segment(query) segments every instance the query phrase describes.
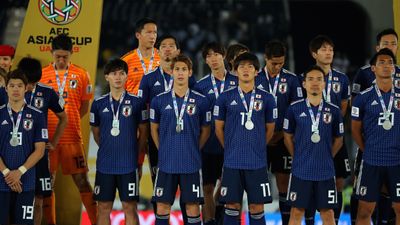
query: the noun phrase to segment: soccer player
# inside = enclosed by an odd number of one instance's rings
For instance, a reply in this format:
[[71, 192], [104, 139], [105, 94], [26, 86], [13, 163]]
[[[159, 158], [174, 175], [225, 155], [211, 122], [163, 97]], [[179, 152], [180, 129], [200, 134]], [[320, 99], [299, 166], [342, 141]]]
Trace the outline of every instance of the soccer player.
[[174, 79], [174, 85], [172, 89], [159, 95], [152, 100], [150, 110], [151, 128], [151, 132], [154, 142], [158, 149], [158, 166], [157, 175], [154, 187], [152, 201], [157, 203], [156, 225], [167, 225], [169, 222], [169, 217], [171, 206], [174, 201], [178, 184], [180, 188], [182, 202], [186, 204], [186, 209], [181, 209], [182, 211], [186, 210], [187, 218], [184, 222], [186, 224], [201, 224], [199, 204], [203, 202], [202, 180], [201, 169], [201, 157], [200, 150], [204, 145], [208, 138], [210, 133], [210, 125], [211, 115], [209, 103], [206, 97], [195, 91], [189, 89], [189, 78], [192, 74], [192, 62], [186, 55], [180, 55], [173, 59], [171, 66]]
[[333, 208], [337, 207], [337, 193], [335, 185], [335, 171], [333, 158], [340, 149], [343, 142], [343, 137], [344, 129], [342, 120], [341, 111], [337, 106], [327, 101], [323, 97], [323, 90], [325, 90], [325, 71], [316, 65], [308, 69], [304, 74], [303, 86], [307, 93], [307, 98], [292, 103], [287, 110], [283, 126], [285, 144], [293, 159], [287, 199], [292, 206], [290, 214], [289, 225], [300, 225], [306, 208], [318, 208], [324, 225], [335, 225]]
[[[83, 203], [88, 213], [91, 223], [95, 225], [97, 211], [95, 202], [92, 197], [93, 195], [92, 189], [88, 180], [87, 173], [88, 169], [84, 153], [81, 131], [81, 118], [87, 114], [89, 107], [89, 102], [93, 95], [88, 72], [82, 68], [70, 62], [72, 53], [72, 42], [71, 38], [64, 34], [55, 37], [51, 44], [52, 48], [51, 53], [54, 62], [42, 69], [42, 77], [40, 82], [52, 87], [58, 94], [58, 102], [60, 106], [64, 108], [68, 118], [68, 122], [63, 134], [57, 146], [49, 146], [50, 170], [54, 181], [56, 172], [60, 164], [61, 164], [63, 174], [71, 176], [79, 191]], [[53, 193], [50, 198], [45, 198], [43, 206], [44, 215], [47, 220], [48, 224], [56, 224], [55, 211], [55, 196]], [[56, 134], [56, 130], [59, 119], [53, 112], [49, 112], [48, 119], [49, 135], [51, 141]]]
[[216, 135], [220, 143], [224, 148], [224, 161], [220, 195], [221, 194], [220, 202], [225, 203], [224, 225], [236, 225], [240, 219], [240, 212], [244, 189], [248, 196], [250, 219], [250, 225], [257, 225], [265, 224], [264, 209], [264, 204], [272, 202], [270, 184], [268, 179], [266, 157], [266, 146], [273, 136], [277, 112], [274, 97], [263, 89], [256, 88], [254, 79], [259, 69], [260, 65], [256, 55], [249, 53], [243, 53], [235, 59], [233, 68], [237, 71], [239, 83], [237, 87], [227, 90], [220, 95], [217, 100], [213, 112], [215, 119], [215, 129]]
[[[375, 83], [375, 75], [371, 69], [371, 65], [366, 65], [359, 69], [354, 78], [353, 85], [352, 96], [353, 98], [366, 89], [371, 86]], [[377, 210], [373, 215], [374, 219], [378, 219], [381, 224], [389, 223], [394, 222], [394, 213], [392, 209], [390, 198], [386, 190], [382, 190], [378, 205]], [[386, 48], [390, 49], [395, 56], [398, 49], [398, 36], [395, 30], [391, 28], [384, 30], [377, 34], [376, 39], [377, 43], [376, 47], [376, 51]], [[351, 197], [351, 216], [352, 224], [354, 225], [356, 220], [357, 215], [358, 201], [355, 195], [355, 188]], [[355, 180], [358, 175], [360, 167], [362, 156], [362, 152], [358, 150], [355, 163], [354, 170]], [[396, 77], [400, 77], [400, 68], [397, 64], [395, 67], [396, 73]]]
[[157, 24], [155, 20], [148, 18], [142, 18], [136, 22], [135, 27], [135, 36], [138, 41], [138, 47], [122, 56], [121, 59], [125, 61], [128, 65], [128, 78], [126, 84], [126, 89], [127, 91], [136, 95], [138, 94], [139, 85], [142, 78], [145, 74], [149, 73], [157, 67], [158, 67], [160, 58], [159, 57], [157, 49], [154, 48], [154, 44], [156, 43], [157, 33]]
[[43, 155], [48, 136], [48, 132], [46, 127], [44, 114], [30, 105], [26, 105], [24, 98], [28, 82], [22, 70], [14, 70], [10, 74], [6, 82], [6, 86], [8, 97], [8, 104], [0, 107], [0, 119], [1, 123], [0, 136], [0, 170], [3, 176], [0, 180], [0, 196], [2, 208], [0, 211], [0, 224], [29, 224], [33, 224], [34, 195], [35, 191], [35, 165]]
[[[209, 99], [212, 108], [214, 106], [216, 100], [224, 90], [226, 90], [237, 85], [237, 77], [230, 74], [224, 67], [225, 49], [221, 44], [214, 42], [210, 42], [203, 46], [202, 53], [203, 58], [210, 69], [211, 73], [207, 75], [197, 82], [194, 88]], [[223, 160], [223, 148], [218, 141], [215, 135], [215, 128], [212, 123], [211, 128], [211, 134], [203, 149], [201, 150], [202, 154], [203, 189], [204, 191], [204, 205], [202, 209], [203, 220], [205, 224], [212, 225], [216, 223], [215, 219], [216, 207], [213, 195], [215, 186], [217, 181], [221, 176]]]
[[[345, 116], [350, 98], [350, 91], [349, 80], [347, 76], [333, 68], [332, 65], [334, 54], [334, 43], [330, 38], [324, 35], [318, 35], [310, 41], [309, 50], [317, 65], [321, 67], [324, 71], [325, 76], [324, 77], [326, 85], [323, 94], [324, 100], [337, 106], [341, 109], [341, 113], [343, 117]], [[335, 166], [336, 186], [338, 193], [338, 200], [337, 198], [338, 206], [334, 209], [335, 215], [335, 220], [337, 225], [341, 213], [343, 201], [342, 193], [344, 186], [344, 179], [349, 176], [351, 171], [349, 162], [347, 149], [345, 144], [343, 144], [341, 149], [335, 156], [334, 160]], [[305, 218], [307, 225], [314, 224], [314, 220], [315, 210], [307, 210]]]
[[400, 79], [392, 75], [395, 70], [394, 65], [396, 61], [392, 51], [385, 48], [375, 54], [370, 61], [371, 69], [375, 73], [376, 84], [362, 92], [354, 99], [351, 112], [352, 118], [352, 135], [359, 148], [363, 153], [360, 169], [356, 183], [356, 195], [359, 201], [356, 225], [371, 224], [371, 216], [374, 210], [376, 203], [380, 198], [380, 193], [383, 183], [387, 187], [396, 217], [396, 224], [400, 224], [400, 195], [399, 191], [400, 175], [399, 171], [400, 167], [400, 156], [399, 152], [400, 143], [398, 138], [400, 114], [400, 101], [399, 97]]
[[278, 191], [279, 191], [279, 204], [283, 225], [287, 225], [290, 217], [290, 205], [286, 204], [287, 191], [291, 166], [292, 158], [284, 144], [282, 127], [283, 125], [283, 120], [287, 109], [291, 103], [300, 99], [303, 98], [303, 93], [297, 76], [283, 68], [285, 62], [286, 48], [282, 42], [278, 41], [271, 41], [266, 44], [264, 56], [266, 65], [258, 74], [256, 77], [256, 86], [267, 91], [274, 96], [277, 105], [278, 115], [275, 126], [275, 131], [273, 136], [267, 147], [268, 151], [268, 165], [272, 173], [274, 173], [276, 178]]
[[236, 43], [238, 44], [233, 44], [229, 46], [228, 46], [225, 59], [227, 63], [228, 67], [228, 71], [229, 70], [231, 74], [236, 75], [236, 71], [234, 71], [234, 61], [238, 55], [242, 54], [243, 53], [248, 52], [250, 51], [248, 47], [242, 44]]
[[0, 68], [2, 68], [7, 72], [9, 72], [11, 68], [12, 65], [15, 52], [15, 48], [9, 45], [0, 45]]
[[[18, 63], [18, 69], [21, 69], [25, 74], [28, 81], [27, 90], [25, 97], [25, 103], [42, 111], [45, 116], [47, 125], [48, 110], [50, 110], [58, 117], [58, 122], [55, 133], [52, 138], [46, 145], [47, 150], [52, 149], [57, 145], [67, 124], [67, 116], [63, 109], [58, 102], [59, 99], [57, 94], [54, 89], [38, 82], [40, 81], [42, 74], [42, 68], [41, 64], [37, 59], [25, 57]], [[51, 196], [52, 189], [51, 182], [51, 175], [49, 169], [48, 151], [44, 151], [44, 155], [36, 165], [36, 180], [35, 197], [34, 218], [35, 224], [41, 224], [42, 218], [42, 214], [43, 198]]]
[[[96, 163], [96, 178], [94, 192], [94, 198], [98, 203], [98, 217], [97, 224], [111, 224], [110, 219], [110, 215], [115, 197], [116, 188], [118, 190], [125, 216], [125, 223], [130, 225], [139, 224], [136, 208], [136, 203], [139, 199], [139, 186], [138, 165], [137, 167], [139, 149], [143, 149], [143, 147], [146, 143], [148, 132], [148, 115], [146, 107], [142, 99], [126, 92], [125, 85], [127, 78], [128, 65], [122, 59], [114, 59], [105, 65], [104, 71], [106, 80], [109, 84], [111, 92], [95, 100], [92, 105], [90, 115], [90, 122], [95, 140], [99, 147]], [[137, 139], [137, 131], [139, 131], [139, 135]]]

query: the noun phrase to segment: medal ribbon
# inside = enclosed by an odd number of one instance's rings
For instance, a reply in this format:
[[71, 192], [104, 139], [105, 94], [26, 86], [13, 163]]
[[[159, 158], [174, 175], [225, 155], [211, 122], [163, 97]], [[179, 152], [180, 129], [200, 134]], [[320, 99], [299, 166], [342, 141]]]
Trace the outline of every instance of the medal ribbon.
[[177, 125], [181, 125], [183, 122], [183, 117], [186, 107], [188, 99], [189, 93], [189, 88], [186, 92], [180, 112], [178, 112], [178, 106], [175, 93], [173, 90], [171, 91], [172, 95], [174, 109], [177, 121]]
[[378, 96], [378, 97], [380, 101], [381, 106], [383, 110], [385, 120], [389, 120], [391, 110], [392, 110], [394, 99], [394, 93], [395, 93], [393, 85], [392, 85], [390, 98], [389, 103], [387, 109], [384, 102], [381, 92], [376, 84], [375, 83], [374, 87]]
[[119, 123], [119, 115], [120, 107], [122, 103], [125, 96], [125, 92], [124, 91], [120, 97], [119, 103], [117, 109], [116, 114], [114, 110], [113, 100], [111, 92], [109, 94], [109, 100], [111, 107], [111, 108], [113, 115], [113, 120], [112, 127], [114, 127], [119, 128], [115, 126], [114, 121], [118, 121]]
[[55, 62], [53, 65], [53, 67], [55, 71], [57, 84], [59, 96], [59, 98], [63, 98], [63, 94], [65, 89], [65, 86], [67, 78], [69, 67], [67, 67], [65, 74], [64, 72], [63, 81], [61, 85], [60, 82], [60, 78], [58, 72], [58, 71], [55, 66]]
[[222, 93], [224, 91], [225, 81], [226, 76], [223, 77], [225, 78], [221, 81], [220, 90], [219, 92], [215, 78], [215, 76], [211, 73], [210, 75], [212, 84], [213, 86], [214, 93], [216, 97], [217, 100], [218, 98], [220, 93]]
[[173, 78], [171, 75], [169, 82], [170, 83], [167, 83], [164, 73], [164, 72], [161, 66], [159, 66], [160, 72], [163, 78], [164, 82], [164, 87], [166, 92], [171, 90], [173, 83]]
[[306, 103], [310, 116], [312, 123], [312, 133], [317, 132], [318, 132], [318, 128], [321, 114], [323, 106], [323, 101], [321, 98], [321, 101], [319, 105], [318, 110], [316, 117], [314, 117], [314, 114], [311, 107], [310, 103], [308, 99], [306, 99]]
[[154, 49], [153, 47], [152, 54], [152, 55], [149, 62], [149, 66], [147, 69], [141, 53], [138, 47], [137, 52], [144, 72], [144, 74], [146, 74], [151, 71], [154, 59]]
[[7, 107], [8, 113], [13, 126], [12, 132], [12, 136], [13, 138], [17, 137], [18, 129], [22, 118], [22, 114], [25, 104], [21, 107], [20, 111], [19, 111], [16, 123], [15, 124], [14, 119], [12, 115], [12, 110], [10, 105], [8, 102]]
[[246, 110], [248, 115], [247, 116], [247, 121], [251, 121], [253, 109], [254, 108], [255, 94], [255, 90], [253, 87], [253, 90], [251, 94], [250, 102], [249, 107], [251, 109], [248, 109], [246, 100], [245, 99], [243, 92], [239, 86], [238, 87], [238, 91], [243, 104]]
[[327, 86], [327, 90], [324, 89], [323, 92], [323, 96], [326, 102], [331, 103], [331, 94], [330, 96], [331, 91], [332, 81], [332, 72], [330, 69], [328, 76]]

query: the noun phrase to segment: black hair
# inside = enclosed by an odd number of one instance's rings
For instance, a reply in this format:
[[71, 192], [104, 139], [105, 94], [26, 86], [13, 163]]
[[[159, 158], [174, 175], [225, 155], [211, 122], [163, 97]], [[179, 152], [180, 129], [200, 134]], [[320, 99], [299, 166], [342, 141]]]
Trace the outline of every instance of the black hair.
[[398, 39], [398, 36], [395, 30], [391, 28], [387, 28], [389, 29], [385, 29], [379, 33], [378, 33], [376, 37], [377, 45], [380, 45], [381, 38], [384, 36], [389, 35], [393, 35], [397, 38], [395, 39]]
[[392, 51], [391, 50], [387, 48], [384, 48], [378, 51], [378, 52], [374, 54], [370, 60], [370, 65], [376, 65], [376, 64], [378, 57], [378, 56], [385, 55], [390, 56], [392, 59], [394, 64], [396, 64], [396, 58]]
[[64, 50], [72, 52], [72, 48], [73, 46], [71, 38], [66, 34], [61, 34], [57, 36], [52, 40], [51, 47], [52, 45], [52, 50]]
[[25, 72], [20, 69], [18, 69], [11, 71], [8, 75], [6, 81], [6, 86], [7, 86], [10, 80], [13, 79], [18, 79], [22, 80], [25, 86], [28, 84], [28, 81], [24, 73]]
[[206, 59], [207, 56], [209, 51], [211, 50], [222, 55], [224, 57], [226, 53], [224, 46], [222, 44], [215, 42], [210, 42], [206, 44], [205, 44], [202, 49], [202, 55], [203, 59]]
[[42, 66], [39, 60], [35, 59], [36, 58], [25, 57], [23, 58], [22, 58], [18, 64], [17, 68], [22, 70], [24, 73], [28, 81], [28, 83], [34, 83], [39, 82], [42, 76]]
[[172, 58], [171, 67], [172, 70], [177, 62], [181, 62], [185, 63], [188, 67], [189, 70], [192, 70], [193, 63], [192, 63], [191, 59], [187, 56], [183, 54], [181, 54], [179, 55], [173, 59]]
[[286, 48], [282, 41], [275, 40], [268, 42], [265, 46], [265, 55], [267, 59], [270, 59], [274, 57], [281, 57], [286, 55]]
[[311, 71], [317, 71], [321, 72], [324, 77], [325, 73], [323, 69], [319, 66], [318, 65], [314, 65], [310, 67], [303, 73], [303, 77], [305, 81], [307, 76]]
[[140, 33], [143, 29], [145, 25], [151, 23], [156, 25], [157, 27], [157, 23], [154, 19], [147, 17], [143, 18], [142, 18], [137, 21], [136, 20], [135, 27], [135, 33]]
[[177, 49], [180, 49], [179, 43], [177, 39], [172, 35], [168, 34], [164, 34], [166, 35], [161, 36], [157, 41], [156, 45], [155, 45], [157, 49], [159, 49], [162, 42], [163, 41], [167, 39], [173, 39], [175, 43]]
[[327, 44], [333, 47], [334, 49], [334, 44], [332, 40], [328, 36], [324, 35], [318, 35], [310, 41], [309, 45], [309, 49], [310, 53], [315, 53], [325, 44]]
[[238, 43], [237, 44], [233, 44], [227, 47], [226, 55], [225, 59], [228, 64], [229, 70], [232, 70], [234, 66], [231, 62], [240, 52], [244, 51], [248, 52], [250, 51], [248, 47], [242, 44]]
[[104, 74], [106, 75], [112, 72], [114, 72], [120, 70], [124, 70], [126, 74], [127, 72], [128, 74], [128, 67], [127, 63], [119, 58], [117, 58], [110, 60], [104, 67]]
[[234, 62], [234, 68], [236, 71], [238, 67], [241, 62], [246, 61], [250, 62], [255, 68], [258, 71], [260, 67], [260, 64], [258, 59], [257, 56], [251, 53], [247, 52], [244, 53], [237, 56]]

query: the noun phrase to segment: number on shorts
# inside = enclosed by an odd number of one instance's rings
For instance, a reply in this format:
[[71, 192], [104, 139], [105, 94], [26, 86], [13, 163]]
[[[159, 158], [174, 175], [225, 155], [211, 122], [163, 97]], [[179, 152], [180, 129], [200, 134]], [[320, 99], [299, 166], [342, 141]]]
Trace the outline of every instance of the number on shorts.
[[51, 189], [51, 182], [50, 178], [42, 178], [38, 179], [40, 180], [43, 192], [44, 191], [50, 191]]
[[271, 195], [271, 192], [269, 183], [263, 183], [259, 185], [262, 187], [263, 192], [263, 196], [266, 197]]
[[128, 196], [135, 196], [136, 192], [136, 187], [135, 183], [128, 183]]
[[346, 172], [350, 172], [351, 171], [349, 161], [349, 159], [344, 159], [345, 164]]
[[329, 201], [328, 199], [328, 204], [335, 204], [336, 202], [336, 198], [335, 191], [333, 190], [328, 190], [328, 197]]
[[23, 214], [22, 219], [32, 220], [33, 218], [33, 206], [24, 206], [23, 204], [22, 208], [23, 210]]
[[284, 169], [291, 169], [292, 161], [292, 157], [290, 156], [283, 156], [284, 164]]
[[396, 196], [399, 197], [400, 197], [400, 183], [397, 183], [396, 186]]
[[79, 157], [74, 157], [74, 158], [76, 165], [77, 168], [84, 168], [86, 167], [85, 162], [85, 160], [83, 156], [77, 156]]
[[200, 187], [195, 185], [194, 183], [192, 186], [192, 192], [195, 193], [196, 193], [198, 199], [200, 196]]

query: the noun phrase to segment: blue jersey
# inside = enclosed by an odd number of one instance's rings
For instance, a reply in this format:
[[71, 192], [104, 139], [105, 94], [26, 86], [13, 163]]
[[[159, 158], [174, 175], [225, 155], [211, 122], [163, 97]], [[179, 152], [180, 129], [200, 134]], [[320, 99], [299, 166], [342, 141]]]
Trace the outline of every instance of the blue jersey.
[[[400, 132], [400, 84], [395, 89], [394, 101], [390, 116], [393, 126], [390, 130], [385, 130], [382, 125], [385, 120], [382, 107], [378, 96], [374, 86], [372, 86], [361, 93], [353, 100], [351, 114], [353, 120], [357, 120], [362, 122], [363, 136], [365, 147], [363, 155], [363, 160], [371, 165], [378, 166], [393, 166], [400, 165], [400, 140], [399, 136]], [[388, 107], [391, 91], [385, 93], [381, 91], [385, 106]]]
[[8, 97], [5, 87], [0, 87], [0, 106], [4, 105], [8, 103]]
[[[266, 166], [266, 123], [274, 123], [277, 116], [277, 112], [274, 97], [265, 90], [257, 88], [255, 90], [255, 97], [251, 120], [255, 126], [252, 130], [248, 130], [244, 127], [247, 120], [247, 111], [242, 102], [238, 88], [233, 88], [222, 93], [217, 100], [214, 109], [215, 120], [224, 121], [224, 166], [233, 169], [259, 169]], [[252, 92], [244, 93], [244, 95], [248, 109]]]
[[[162, 172], [174, 174], [185, 174], [197, 172], [201, 167], [201, 157], [199, 147], [199, 139], [201, 127], [210, 124], [211, 119], [210, 104], [206, 97], [195, 91], [190, 90], [187, 103], [183, 117], [183, 130], [179, 133], [176, 131], [177, 123], [171, 91], [163, 93], [157, 96], [152, 100], [150, 110], [150, 122], [159, 124], [159, 131], [158, 167]], [[177, 96], [176, 99], [179, 113], [180, 112], [184, 99]]]
[[[194, 91], [195, 90], [207, 97], [211, 104], [211, 108], [214, 107], [217, 98], [214, 90], [210, 73], [198, 81], [194, 87]], [[223, 154], [223, 148], [217, 139], [215, 132], [214, 120], [212, 118], [211, 128], [211, 132], [210, 136], [202, 150], [207, 153], [216, 154]], [[238, 78], [227, 71], [224, 82], [224, 87], [223, 91], [227, 90], [238, 85]], [[216, 86], [218, 90], [218, 96], [222, 93], [220, 93], [222, 81], [215, 78]]]
[[[349, 80], [347, 76], [347, 75], [338, 71], [334, 69], [331, 70], [332, 78], [330, 82], [329, 79], [329, 73], [324, 76], [326, 85], [325, 86], [325, 91], [324, 98], [327, 102], [329, 97], [330, 99], [330, 103], [331, 103], [340, 107], [341, 107], [341, 102], [344, 100], [349, 100], [351, 96], [351, 92]], [[302, 80], [304, 80], [303, 73], [302, 76]]]
[[127, 174], [132, 172], [137, 168], [138, 154], [137, 131], [139, 123], [144, 123], [148, 121], [148, 118], [146, 106], [142, 99], [126, 92], [122, 101], [117, 101], [112, 99], [115, 115], [118, 115], [120, 133], [116, 136], [111, 135], [111, 132], [113, 120], [113, 112], [111, 108], [110, 98], [110, 94], [107, 94], [95, 100], [91, 106], [90, 117], [90, 126], [99, 127], [100, 131], [100, 139], [99, 148], [97, 156], [96, 167], [99, 172], [106, 174]]
[[[158, 95], [164, 92], [169, 91], [169, 87], [171, 86], [172, 88], [173, 82], [174, 81], [171, 81], [172, 76], [163, 71], [162, 71], [161, 67], [159, 67], [153, 71], [149, 73], [144, 75], [141, 80], [138, 92], [138, 96], [143, 98], [145, 101], [145, 103], [150, 104], [152, 99]], [[193, 87], [196, 83], [195, 77], [193, 74], [189, 79], [189, 88]], [[172, 84], [170, 86], [170, 81]]]
[[[25, 163], [27, 159], [35, 149], [34, 148], [34, 143], [39, 142], [47, 142], [48, 136], [48, 131], [46, 125], [46, 118], [42, 112], [30, 106], [25, 106], [22, 112], [21, 120], [18, 129], [18, 145], [14, 147], [10, 145], [10, 141], [13, 127], [6, 105], [0, 106], [0, 127], [1, 125], [0, 134], [0, 156], [7, 168], [11, 170], [16, 170]], [[32, 191], [35, 187], [35, 167], [31, 167], [21, 178], [22, 186], [23, 191]], [[0, 191], [12, 191], [5, 182], [4, 178], [0, 178]], [[12, 115], [15, 123], [17, 123], [18, 113], [13, 111]]]
[[[358, 70], [354, 78], [353, 83], [352, 92], [352, 96], [355, 96], [359, 94], [363, 91], [372, 86], [375, 82], [375, 75], [373, 71], [371, 70], [371, 66], [369, 65], [365, 65]], [[396, 77], [400, 77], [400, 67], [396, 65], [395, 70], [396, 68]]]
[[[303, 98], [302, 88], [300, 85], [298, 77], [296, 75], [285, 69], [282, 69], [280, 72], [275, 91], [276, 100], [278, 113], [278, 117], [276, 121], [275, 127], [275, 131], [282, 131], [284, 117], [287, 109], [291, 103], [298, 100]], [[267, 79], [265, 69], [262, 69], [256, 77], [256, 85], [257, 87], [265, 90], [274, 95], [274, 87], [277, 77]], [[271, 91], [270, 86], [272, 89]]]
[[[294, 135], [294, 152], [291, 173], [297, 177], [304, 180], [318, 181], [330, 179], [335, 176], [335, 171], [332, 153], [332, 148], [333, 138], [343, 136], [344, 130], [342, 118], [340, 110], [338, 107], [324, 100], [322, 107], [320, 119], [318, 125], [320, 140], [317, 144], [311, 141], [312, 131], [311, 133], [312, 121], [305, 99], [292, 103], [289, 107], [286, 114], [284, 122], [284, 132]], [[319, 106], [310, 106], [316, 117]]]

